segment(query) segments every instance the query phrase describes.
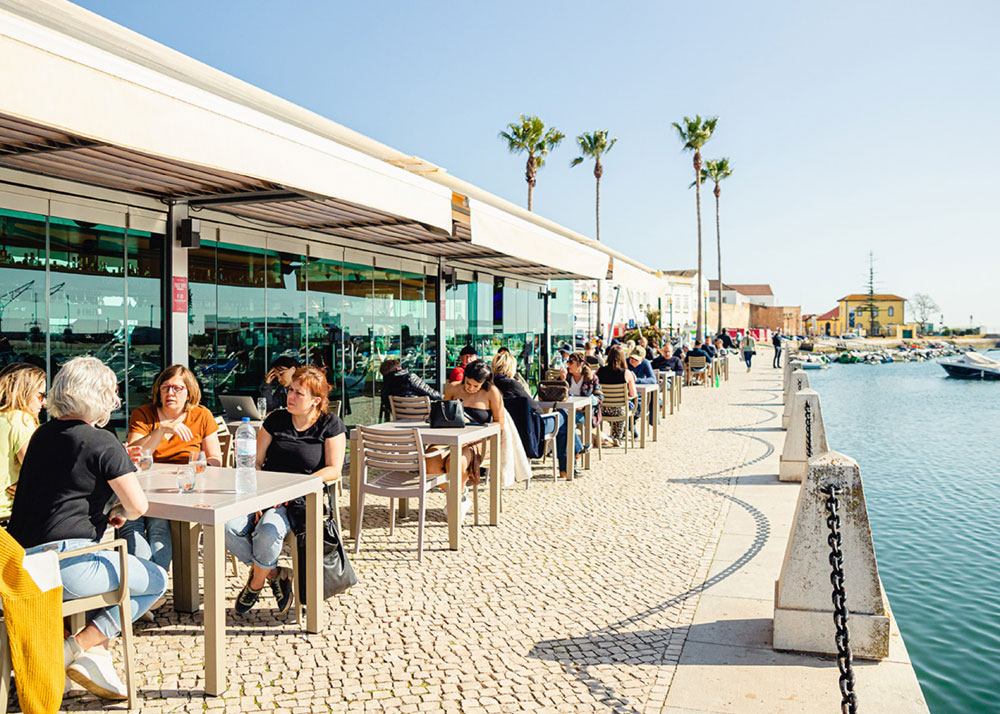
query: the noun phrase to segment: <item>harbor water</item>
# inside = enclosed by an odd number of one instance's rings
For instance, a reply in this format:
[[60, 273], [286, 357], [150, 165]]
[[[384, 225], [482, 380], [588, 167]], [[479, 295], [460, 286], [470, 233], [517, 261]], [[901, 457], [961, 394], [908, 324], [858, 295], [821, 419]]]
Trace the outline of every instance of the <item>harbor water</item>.
[[[810, 385], [819, 392], [831, 448], [857, 459], [861, 468], [881, 577], [932, 714], [1000, 712], [1000, 383], [950, 379], [936, 362], [836, 365], [809, 373]], [[878, 702], [862, 703], [863, 708], [878, 712]], [[850, 582], [846, 583], [850, 606]]]

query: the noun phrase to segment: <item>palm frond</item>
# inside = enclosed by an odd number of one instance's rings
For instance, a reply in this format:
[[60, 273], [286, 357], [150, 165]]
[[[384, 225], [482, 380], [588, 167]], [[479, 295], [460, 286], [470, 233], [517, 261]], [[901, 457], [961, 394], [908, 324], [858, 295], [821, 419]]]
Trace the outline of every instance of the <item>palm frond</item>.
[[681, 123], [671, 123], [676, 130], [683, 145], [682, 150], [699, 151], [712, 136], [715, 130], [718, 121], [718, 117], [705, 118], [704, 120], [697, 114], [693, 119], [685, 116]]
[[570, 162], [570, 167], [574, 167], [580, 164], [584, 161], [584, 157], [580, 156], [575, 158]]

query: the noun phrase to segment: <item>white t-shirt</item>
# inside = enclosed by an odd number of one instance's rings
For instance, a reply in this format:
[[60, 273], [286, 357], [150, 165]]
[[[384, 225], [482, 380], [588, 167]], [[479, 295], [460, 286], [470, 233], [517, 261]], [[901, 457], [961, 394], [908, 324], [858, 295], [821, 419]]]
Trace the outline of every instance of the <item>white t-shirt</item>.
[[583, 379], [582, 374], [578, 381], [571, 375], [569, 375], [569, 396], [582, 396], [582, 385]]

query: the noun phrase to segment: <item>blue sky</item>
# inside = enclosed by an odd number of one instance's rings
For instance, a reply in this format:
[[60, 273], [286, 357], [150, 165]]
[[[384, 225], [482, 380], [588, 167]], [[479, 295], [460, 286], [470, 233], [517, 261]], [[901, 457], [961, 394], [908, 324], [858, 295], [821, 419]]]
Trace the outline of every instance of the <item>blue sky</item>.
[[[150, 37], [392, 146], [443, 166], [453, 174], [520, 204], [525, 204], [524, 158], [508, 155], [496, 134], [521, 113], [535, 113], [568, 135], [541, 172], [535, 194], [535, 211], [590, 236], [594, 231], [594, 181], [590, 164], [570, 169], [577, 133], [607, 127], [620, 141], [606, 159], [602, 190], [602, 239], [654, 268], [694, 267], [697, 257], [691, 157], [681, 152], [670, 122], [695, 113], [720, 116], [717, 135], [705, 148], [705, 157], [729, 156], [735, 172], [722, 191], [723, 279], [728, 282], [770, 282], [781, 302], [819, 313], [865, 285], [869, 249], [875, 253], [878, 288], [908, 297], [925, 291], [937, 300], [949, 324], [967, 327], [970, 318], [1000, 328], [1000, 303], [992, 280], [1000, 265], [998, 229], [1000, 95], [995, 77], [1000, 65], [1000, 4], [987, 2], [783, 2], [647, 3], [545, 2], [530, 4], [431, 2], [338, 3], [318, 0], [279, 3], [244, 0], [156, 3], [127, 0], [85, 0], [81, 5]], [[707, 274], [716, 277], [713, 197], [707, 191], [702, 200]]]

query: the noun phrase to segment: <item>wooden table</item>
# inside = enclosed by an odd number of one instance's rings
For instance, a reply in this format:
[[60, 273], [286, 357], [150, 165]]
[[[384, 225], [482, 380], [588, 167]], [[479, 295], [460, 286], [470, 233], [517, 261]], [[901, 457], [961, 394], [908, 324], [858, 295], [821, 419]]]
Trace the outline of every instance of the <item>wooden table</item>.
[[203, 531], [204, 585], [205, 694], [217, 696], [227, 689], [226, 649], [225, 558], [224, 527], [227, 521], [303, 496], [306, 500], [306, 561], [304, 565], [307, 588], [306, 632], [319, 633], [323, 626], [322, 528], [322, 479], [310, 475], [257, 471], [257, 493], [242, 496], [235, 493], [235, 468], [210, 467], [199, 477], [196, 491], [179, 494], [176, 484], [176, 464], [156, 464], [150, 471], [139, 473], [138, 478], [150, 505], [145, 516], [167, 519], [175, 523], [174, 571], [173, 582], [174, 608], [180, 612], [195, 612], [199, 609], [198, 590], [198, 532]]
[[[592, 444], [593, 438], [592, 432], [593, 404], [590, 396], [571, 396], [565, 401], [556, 402], [539, 400], [538, 404], [544, 408], [565, 409], [567, 413], [566, 473], [569, 481], [574, 480], [575, 464], [575, 440], [571, 437], [575, 434], [576, 416], [576, 411], [580, 409], [584, 410], [584, 443], [588, 445]], [[590, 469], [590, 449], [584, 451], [583, 462], [583, 469]]]
[[[489, 443], [490, 463], [490, 525], [499, 525], [501, 491], [500, 476], [500, 425], [493, 423], [481, 426], [472, 425], [461, 428], [442, 429], [430, 428], [427, 422], [395, 421], [374, 425], [379, 429], [418, 429], [423, 445], [448, 446], [450, 454], [447, 491], [449, 542], [450, 550], [458, 550], [460, 546], [461, 451], [464, 446], [486, 439]], [[349, 526], [351, 538], [357, 538], [357, 518], [361, 473], [356, 429], [351, 429], [350, 488]]]
[[659, 390], [659, 384], [635, 384], [639, 400], [638, 411], [641, 422], [640, 429], [640, 448], [644, 448], [647, 428], [647, 424], [650, 414], [654, 415], [653, 422], [653, 430], [652, 437], [653, 441], [658, 441], [658, 421], [655, 417], [655, 412], [657, 408], [657, 397]]

